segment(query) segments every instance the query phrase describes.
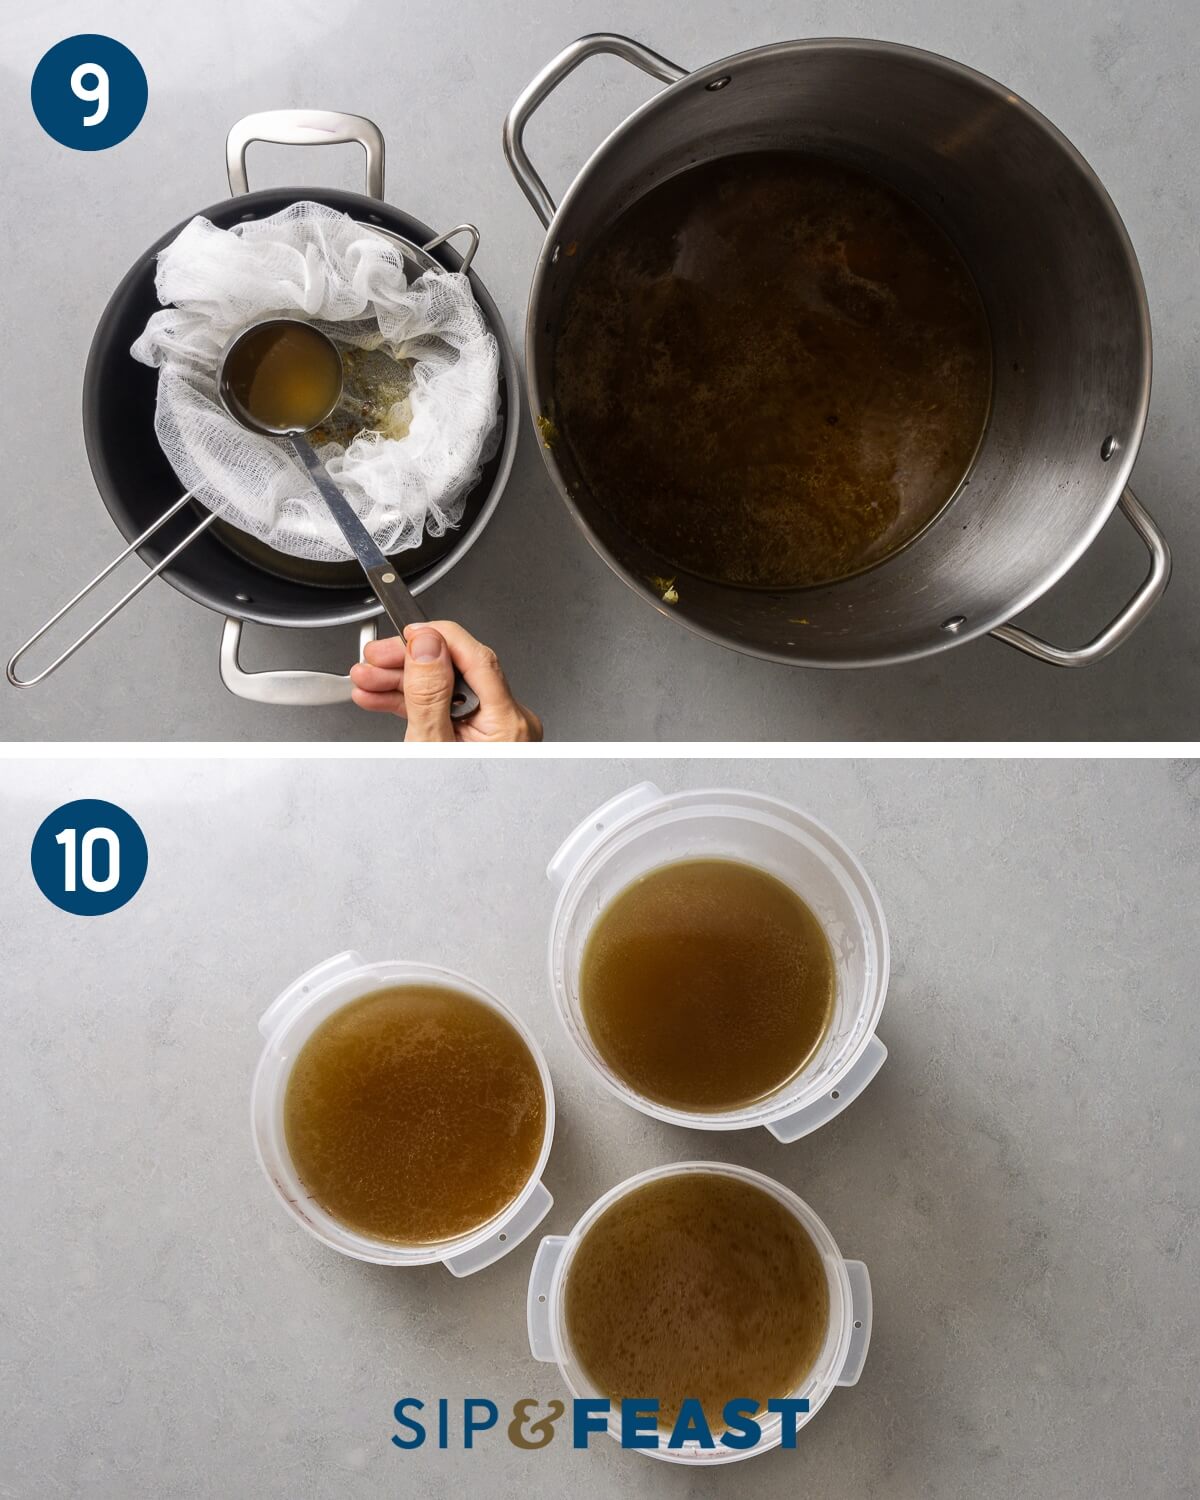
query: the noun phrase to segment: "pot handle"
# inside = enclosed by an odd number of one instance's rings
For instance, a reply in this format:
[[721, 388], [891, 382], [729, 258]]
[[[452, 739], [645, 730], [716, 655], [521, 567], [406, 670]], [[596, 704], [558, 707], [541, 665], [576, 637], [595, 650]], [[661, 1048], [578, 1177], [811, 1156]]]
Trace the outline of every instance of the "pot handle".
[[[219, 664], [222, 683], [234, 695], [247, 700], [277, 706], [310, 707], [350, 702], [352, 685], [349, 677], [324, 672], [300, 670], [272, 670], [247, 672], [240, 665], [239, 654], [243, 622], [233, 617], [226, 617], [221, 638]], [[363, 623], [360, 633], [360, 658], [368, 643], [377, 639], [376, 619]]]
[[516, 100], [505, 121], [503, 133], [504, 154], [513, 174], [544, 226], [548, 227], [556, 211], [556, 205], [525, 151], [523, 140], [524, 129], [533, 113], [571, 72], [589, 57], [602, 54], [613, 54], [667, 84], [672, 84], [687, 76], [688, 71], [632, 39], [621, 35], [604, 33], [586, 35], [567, 46], [536, 76]]
[[1057, 647], [1016, 626], [1009, 624], [993, 629], [990, 635], [1042, 661], [1064, 667], [1086, 666], [1102, 659], [1122, 645], [1156, 605], [1166, 588], [1171, 575], [1171, 554], [1164, 536], [1130, 489], [1126, 488], [1118, 501], [1121, 510], [1147, 548], [1151, 559], [1149, 572], [1133, 598], [1107, 626], [1088, 643], [1075, 650]]
[[226, 146], [228, 180], [232, 195], [238, 196], [249, 192], [246, 170], [246, 152], [250, 142], [259, 141], [274, 144], [316, 145], [356, 142], [363, 146], [366, 157], [366, 186], [369, 197], [382, 200], [384, 196], [385, 144], [380, 128], [365, 117], [336, 111], [283, 109], [254, 113], [238, 121], [229, 131]]

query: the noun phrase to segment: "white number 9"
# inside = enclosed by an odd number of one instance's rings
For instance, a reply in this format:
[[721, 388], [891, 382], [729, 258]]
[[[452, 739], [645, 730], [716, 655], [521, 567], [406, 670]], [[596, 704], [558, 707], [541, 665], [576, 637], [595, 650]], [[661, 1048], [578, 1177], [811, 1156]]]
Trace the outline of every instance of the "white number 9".
[[[99, 125], [106, 117], [109, 110], [109, 78], [105, 68], [93, 63], [83, 63], [75, 68], [70, 78], [70, 87], [73, 95], [86, 102], [96, 101], [97, 109], [89, 116], [85, 116], [82, 121], [84, 127]], [[90, 87], [84, 86], [84, 79], [90, 76], [94, 81]]]

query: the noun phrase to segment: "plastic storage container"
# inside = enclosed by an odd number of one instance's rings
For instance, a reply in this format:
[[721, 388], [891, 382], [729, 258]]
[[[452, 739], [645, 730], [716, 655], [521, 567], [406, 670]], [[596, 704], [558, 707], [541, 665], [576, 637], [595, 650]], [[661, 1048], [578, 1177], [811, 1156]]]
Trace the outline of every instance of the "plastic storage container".
[[[554, 1098], [551, 1078], [542, 1051], [528, 1029], [500, 1000], [475, 982], [445, 969], [414, 963], [390, 961], [369, 964], [355, 952], [344, 952], [317, 965], [295, 981], [268, 1007], [258, 1026], [267, 1041], [255, 1074], [252, 1091], [252, 1126], [257, 1155], [265, 1175], [288, 1212], [321, 1242], [353, 1258], [380, 1264], [401, 1266], [442, 1262], [456, 1277], [471, 1274], [505, 1255], [533, 1231], [554, 1202], [540, 1180], [551, 1148], [554, 1125]], [[327, 1017], [357, 998], [386, 987], [407, 985], [437, 986], [468, 994], [503, 1015], [521, 1036], [535, 1059], [545, 1096], [545, 1131], [537, 1165], [519, 1196], [502, 1213], [469, 1234], [432, 1245], [408, 1247], [358, 1234], [325, 1212], [307, 1197], [292, 1163], [284, 1135], [283, 1104], [290, 1071], [303, 1044]]]
[[[836, 1116], [859, 1095], [882, 1066], [888, 1052], [875, 1033], [887, 989], [890, 953], [885, 918], [875, 889], [855, 856], [825, 827], [787, 803], [753, 793], [726, 790], [696, 791], [667, 795], [647, 781], [616, 796], [579, 824], [550, 861], [546, 875], [559, 890], [548, 943], [551, 990], [568, 1033], [604, 1084], [627, 1103], [649, 1115], [677, 1125], [720, 1131], [762, 1125], [783, 1142], [795, 1141]], [[760, 867], [796, 890], [820, 920], [835, 956], [836, 990], [832, 1023], [816, 1054], [799, 1075], [768, 1096], [742, 1108], [716, 1113], [690, 1112], [663, 1105], [636, 1092], [610, 1069], [590, 1038], [580, 1005], [579, 978], [584, 947], [597, 917], [628, 884], [654, 867], [694, 858], [730, 858]]]
[[[809, 1412], [796, 1417], [797, 1428], [811, 1420], [836, 1386], [853, 1386], [859, 1378], [868, 1352], [872, 1320], [872, 1295], [868, 1269], [861, 1261], [845, 1260], [825, 1224], [801, 1198], [771, 1178], [742, 1167], [713, 1162], [688, 1162], [642, 1172], [618, 1185], [592, 1205], [567, 1237], [543, 1237], [534, 1260], [527, 1293], [527, 1320], [530, 1349], [535, 1360], [556, 1364], [574, 1398], [604, 1396], [590, 1384], [571, 1347], [564, 1311], [566, 1285], [575, 1252], [599, 1216], [617, 1200], [646, 1183], [682, 1173], [719, 1173], [748, 1182], [768, 1191], [798, 1219], [819, 1250], [827, 1275], [829, 1292], [829, 1323], [823, 1348], [803, 1384], [787, 1395], [810, 1400]], [[781, 1434], [778, 1413], [760, 1416], [761, 1440], [751, 1449], [739, 1450], [688, 1443], [677, 1449], [667, 1449], [664, 1436], [658, 1448], [637, 1450], [662, 1460], [693, 1465], [711, 1465], [736, 1461], [779, 1446]], [[609, 1420], [609, 1434], [620, 1441], [620, 1407]]]

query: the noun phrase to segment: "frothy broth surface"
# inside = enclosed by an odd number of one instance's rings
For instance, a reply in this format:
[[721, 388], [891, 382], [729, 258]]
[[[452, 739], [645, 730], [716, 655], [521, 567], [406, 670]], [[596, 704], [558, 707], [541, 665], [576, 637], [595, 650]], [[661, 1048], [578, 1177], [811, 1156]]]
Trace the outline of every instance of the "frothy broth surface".
[[829, 1283], [818, 1251], [806, 1230], [773, 1195], [753, 1184], [713, 1172], [688, 1172], [645, 1184], [611, 1205], [588, 1230], [567, 1267], [564, 1309], [569, 1340], [592, 1385], [614, 1402], [627, 1397], [658, 1398], [661, 1426], [670, 1426], [687, 1396], [700, 1399], [712, 1430], [723, 1431], [722, 1409], [731, 1398], [751, 1398], [761, 1403], [793, 1393], [805, 1379], [823, 1348], [829, 1320]]
[[404, 986], [379, 990], [349, 1003], [325, 1020], [302, 1047], [290, 1075], [283, 1104], [287, 1148], [306, 1191], [328, 1213], [356, 1232], [412, 1247], [450, 1239], [480, 1227], [508, 1206], [520, 1193], [537, 1165], [546, 1124], [546, 1101], [537, 1065], [523, 1038], [503, 1016], [468, 994], [432, 986]]
[[882, 182], [837, 161], [796, 153], [754, 153], [697, 165], [648, 192], [588, 247], [567, 302], [555, 354], [553, 418], [587, 488], [625, 532], [671, 566], [736, 586], [788, 587], [837, 580], [885, 558], [922, 530], [953, 495], [974, 457], [989, 409], [992, 359], [989, 330], [979, 294], [957, 250], [934, 221]]
[[799, 1072], [814, 1055], [831, 1022], [837, 981], [829, 943], [815, 914], [791, 888], [764, 870], [730, 859], [698, 859], [661, 866], [632, 881], [601, 913], [588, 936], [580, 967], [580, 1002], [586, 1027], [600, 1054], [617, 1075], [642, 1095], [673, 1107], [701, 1113], [735, 1109], [772, 1093]]

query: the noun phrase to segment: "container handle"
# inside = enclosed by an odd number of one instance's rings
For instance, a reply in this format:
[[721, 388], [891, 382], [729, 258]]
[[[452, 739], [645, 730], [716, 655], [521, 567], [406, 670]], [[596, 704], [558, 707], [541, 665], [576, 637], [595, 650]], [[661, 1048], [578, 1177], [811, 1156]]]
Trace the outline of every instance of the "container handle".
[[993, 629], [990, 635], [1042, 661], [1062, 667], [1086, 666], [1103, 659], [1122, 645], [1156, 605], [1167, 587], [1171, 573], [1171, 554], [1164, 536], [1130, 489], [1126, 487], [1119, 500], [1119, 507], [1150, 553], [1150, 567], [1145, 580], [1129, 602], [1111, 622], [1087, 644], [1075, 650], [1057, 647], [1016, 626], [1009, 624]]
[[851, 1336], [845, 1361], [835, 1381], [835, 1385], [846, 1387], [855, 1385], [861, 1376], [869, 1348], [873, 1315], [873, 1301], [871, 1283], [867, 1266], [862, 1261], [848, 1260], [844, 1262], [851, 1289]]
[[368, 196], [381, 201], [384, 196], [385, 143], [379, 127], [365, 117], [336, 111], [283, 109], [259, 112], [246, 116], [234, 124], [227, 137], [226, 150], [228, 182], [232, 195], [239, 196], [249, 192], [246, 168], [246, 152], [250, 143], [257, 141], [273, 144], [316, 145], [356, 142], [363, 146], [366, 158], [366, 188]]
[[443, 1263], [456, 1278], [470, 1275], [492, 1264], [507, 1254], [523, 1241], [544, 1218], [553, 1204], [553, 1197], [539, 1180], [519, 1209], [482, 1243], [458, 1255], [446, 1258]]
[[362, 966], [365, 960], [355, 951], [347, 950], [315, 965], [298, 978], [274, 1000], [260, 1018], [259, 1025], [260, 1032], [268, 1041], [305, 1001], [317, 984], [323, 984], [340, 974]]
[[642, 808], [663, 800], [663, 793], [656, 785], [647, 781], [636, 784], [610, 799], [577, 826], [560, 845], [546, 868], [547, 878], [555, 888], [562, 888], [570, 874], [582, 861], [593, 846], [615, 826]]
[[[240, 698], [273, 706], [311, 707], [340, 704], [350, 701], [353, 686], [348, 676], [310, 670], [281, 669], [248, 672], [241, 667], [239, 659], [243, 622], [235, 617], [226, 617], [220, 645], [219, 666], [221, 681], [230, 692]], [[359, 653], [361, 660], [367, 644], [377, 639], [377, 621], [371, 618], [361, 626]]]
[[36, 685], [51, 675], [95, 635], [216, 520], [216, 513], [209, 513], [173, 548], [96, 621], [81, 634], [46, 667], [32, 677], [20, 677], [18, 665], [23, 655], [108, 577], [123, 562], [139, 549], [168, 521], [193, 499], [194, 491], [189, 490], [182, 495], [142, 533], [128, 545], [18, 648], [7, 664], [6, 673], [9, 683], [17, 688]]
[[813, 1103], [787, 1116], [767, 1123], [766, 1127], [781, 1143], [791, 1143], [811, 1133], [837, 1116], [859, 1096], [879, 1071], [887, 1057], [887, 1049], [878, 1036], [872, 1035], [859, 1058], [835, 1086]]
[[524, 147], [523, 134], [530, 117], [568, 75], [585, 60], [596, 55], [611, 54], [633, 65], [666, 84], [672, 84], [687, 76], [688, 71], [634, 40], [619, 34], [587, 34], [566, 47], [538, 73], [513, 104], [504, 124], [503, 147], [510, 169], [544, 226], [548, 227], [558, 209], [530, 159]]
[[556, 1269], [568, 1242], [566, 1237], [550, 1236], [542, 1238], [536, 1253], [530, 1275], [527, 1296], [527, 1328], [530, 1351], [533, 1359], [546, 1363], [556, 1363], [556, 1355], [552, 1333], [551, 1304], [551, 1289]]

